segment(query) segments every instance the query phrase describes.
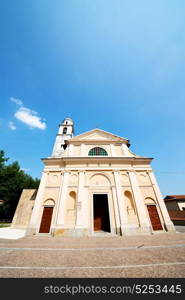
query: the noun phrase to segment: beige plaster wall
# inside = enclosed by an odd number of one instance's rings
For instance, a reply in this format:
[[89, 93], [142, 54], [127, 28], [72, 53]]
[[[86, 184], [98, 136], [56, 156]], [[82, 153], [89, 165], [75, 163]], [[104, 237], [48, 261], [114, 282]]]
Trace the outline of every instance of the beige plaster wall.
[[36, 197], [36, 194], [37, 190], [35, 189], [24, 189], [22, 192], [21, 196], [18, 203], [11, 226], [14, 228], [26, 228], [30, 221], [32, 210], [32, 209], [34, 205], [34, 201]]
[[148, 173], [144, 171], [138, 172], [137, 170], [137, 178], [139, 185], [151, 185], [150, 179], [148, 174], [146, 174]]
[[74, 145], [72, 152], [72, 154], [70, 155], [79, 156], [81, 155], [81, 145]]
[[130, 184], [130, 182], [129, 177], [127, 173], [128, 172], [120, 172], [120, 181], [122, 186], [126, 186], [124, 185], [129, 186]]
[[114, 147], [114, 156], [118, 157], [116, 156], [120, 157], [118, 156], [123, 156], [123, 152], [121, 146], [122, 145], [116, 145], [112, 146]]
[[89, 184], [93, 186], [95, 185], [106, 186], [108, 185], [109, 187], [110, 183], [110, 182], [106, 175], [100, 173], [98, 174], [94, 174], [90, 179], [90, 180]]
[[55, 201], [55, 205], [57, 203], [59, 195], [59, 189], [60, 191], [59, 187], [50, 187], [52, 188], [46, 187], [44, 190], [44, 191], [42, 199], [42, 204], [48, 199], [52, 199]]
[[143, 198], [143, 200], [147, 198], [151, 198], [155, 200], [156, 202], [156, 198], [154, 190], [152, 186], [146, 186], [144, 187], [140, 187]]
[[47, 186], [54, 186], [52, 187], [56, 186], [59, 186], [60, 184], [61, 179], [60, 172], [50, 172], [47, 174], [46, 185]]
[[96, 171], [87, 171], [85, 177], [85, 184], [88, 185], [100, 185], [105, 186], [110, 185], [114, 185], [114, 180], [113, 173], [110, 171], [106, 171], [98, 170]]
[[69, 186], [77, 186], [78, 184], [78, 172], [71, 172], [69, 176]]

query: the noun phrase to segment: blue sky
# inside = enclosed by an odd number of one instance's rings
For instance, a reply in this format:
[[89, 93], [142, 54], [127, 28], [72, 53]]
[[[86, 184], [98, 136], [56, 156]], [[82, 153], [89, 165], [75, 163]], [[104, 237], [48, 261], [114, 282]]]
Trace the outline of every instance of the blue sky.
[[43, 165], [39, 158], [50, 156], [59, 124], [66, 116], [73, 118], [75, 125], [75, 133], [79, 134], [97, 127], [130, 139], [132, 151], [140, 155], [154, 157], [153, 167], [163, 194], [185, 194], [185, 161], [184, 157], [185, 141], [185, 124], [184, 120], [185, 102], [185, 2], [180, 0], [176, 1], [166, 0], [145, 1], [121, 0], [34, 0], [30, 1], [22, 0], [0, 0], [0, 132], [0, 148], [5, 150], [6, 154], [12, 161], [18, 160], [22, 168], [34, 177], [40, 177]]

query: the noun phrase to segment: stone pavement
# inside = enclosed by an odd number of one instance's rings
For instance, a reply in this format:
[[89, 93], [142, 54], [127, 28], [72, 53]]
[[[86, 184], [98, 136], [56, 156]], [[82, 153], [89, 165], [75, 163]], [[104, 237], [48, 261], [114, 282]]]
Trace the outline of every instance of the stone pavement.
[[58, 278], [96, 277], [100, 278], [107, 277], [145, 277], [149, 278], [154, 277], [171, 277], [176, 278], [181, 277], [185, 278], [185, 233], [162, 233], [149, 236], [103, 237], [40, 237], [42, 236], [27, 237], [17, 240], [10, 240], [0, 239], [0, 277], [12, 277], [16, 278], [27, 277], [60, 277]]

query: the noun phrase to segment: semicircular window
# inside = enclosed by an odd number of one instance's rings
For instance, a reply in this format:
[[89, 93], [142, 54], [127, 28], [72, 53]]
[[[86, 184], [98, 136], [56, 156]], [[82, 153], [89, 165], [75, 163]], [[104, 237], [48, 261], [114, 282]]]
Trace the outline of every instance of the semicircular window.
[[106, 151], [102, 148], [98, 147], [94, 147], [96, 148], [92, 148], [89, 152], [88, 155], [91, 156], [107, 156], [108, 155]]

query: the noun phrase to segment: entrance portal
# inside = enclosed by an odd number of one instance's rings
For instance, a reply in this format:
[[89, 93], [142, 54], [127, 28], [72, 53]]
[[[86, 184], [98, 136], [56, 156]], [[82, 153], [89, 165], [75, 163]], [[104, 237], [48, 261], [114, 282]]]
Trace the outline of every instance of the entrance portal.
[[103, 231], [110, 232], [110, 221], [109, 216], [108, 199], [107, 194], [94, 194], [93, 197], [93, 202], [94, 220], [94, 230], [97, 231]]
[[147, 205], [147, 207], [150, 218], [153, 230], [161, 230], [163, 229], [161, 223], [157, 210], [156, 206], [154, 205]]
[[44, 207], [42, 218], [42, 219], [40, 227], [39, 233], [48, 233], [50, 232], [50, 228], [51, 222], [53, 211], [53, 207]]

